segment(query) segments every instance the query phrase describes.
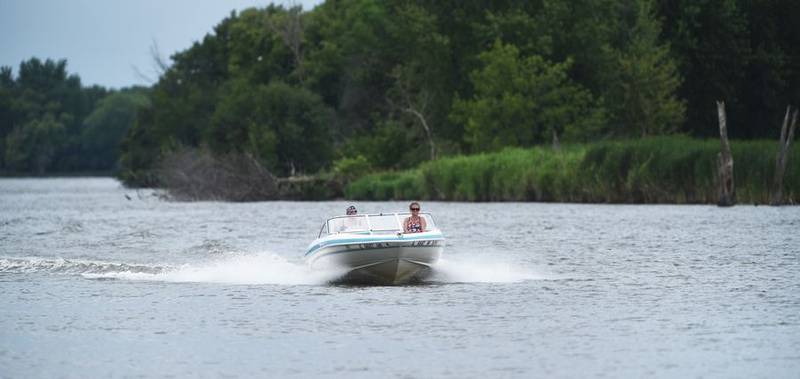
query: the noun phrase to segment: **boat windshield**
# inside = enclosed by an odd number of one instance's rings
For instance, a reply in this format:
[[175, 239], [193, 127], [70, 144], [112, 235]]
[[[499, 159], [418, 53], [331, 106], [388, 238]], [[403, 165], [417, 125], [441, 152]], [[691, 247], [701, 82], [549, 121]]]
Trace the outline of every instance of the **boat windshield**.
[[[398, 213], [367, 214], [348, 216], [340, 216], [329, 219], [323, 226], [320, 232], [320, 236], [324, 234], [349, 233], [362, 234], [398, 233], [403, 231], [402, 222], [411, 214], [406, 212]], [[428, 230], [437, 229], [431, 215], [427, 213], [422, 213], [419, 215], [425, 219]]]

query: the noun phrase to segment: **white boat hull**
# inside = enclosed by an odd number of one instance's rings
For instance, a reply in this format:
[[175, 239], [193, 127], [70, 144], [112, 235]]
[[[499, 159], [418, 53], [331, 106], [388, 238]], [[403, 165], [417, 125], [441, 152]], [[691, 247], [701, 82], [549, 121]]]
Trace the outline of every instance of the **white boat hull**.
[[395, 285], [409, 283], [423, 278], [429, 274], [431, 266], [439, 260], [444, 248], [444, 239], [439, 232], [385, 236], [371, 235], [364, 236], [344, 235], [324, 238], [313, 243], [306, 255], [307, 262], [313, 269], [334, 270], [341, 270], [345, 273], [339, 281], [347, 283], [362, 283]]

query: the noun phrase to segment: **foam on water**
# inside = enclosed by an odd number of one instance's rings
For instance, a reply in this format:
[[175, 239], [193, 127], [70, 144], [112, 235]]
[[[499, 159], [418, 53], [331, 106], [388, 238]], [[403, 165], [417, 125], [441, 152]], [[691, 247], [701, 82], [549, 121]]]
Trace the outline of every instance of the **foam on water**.
[[312, 270], [304, 264], [291, 262], [278, 255], [270, 253], [251, 255], [239, 255], [201, 264], [187, 264], [157, 273], [127, 272], [113, 272], [102, 274], [83, 274], [89, 278], [110, 278], [130, 280], [162, 281], [167, 282], [192, 282], [238, 284], [318, 285], [327, 283], [341, 276], [341, 272]]
[[431, 280], [439, 282], [468, 283], [507, 283], [520, 282], [528, 280], [546, 279], [544, 276], [536, 274], [530, 268], [518, 265], [514, 265], [504, 262], [499, 262], [473, 257], [460, 257], [454, 258], [441, 259], [435, 266]]
[[100, 274], [116, 272], [158, 273], [164, 271], [167, 267], [160, 265], [134, 264], [98, 261], [92, 260], [53, 258], [29, 257], [18, 258], [4, 257], [0, 259], [0, 273], [35, 273], [39, 272], [69, 274]]
[[[292, 285], [324, 285], [340, 277], [345, 272], [333, 270], [313, 270], [301, 262], [292, 262], [281, 256], [273, 253], [259, 253], [257, 254], [234, 254], [215, 260], [199, 263], [178, 265], [136, 264], [55, 258], [49, 259], [36, 257], [24, 258], [0, 258], [0, 273], [33, 273], [37, 272], [80, 275], [90, 279], [115, 279], [140, 281], [187, 282], [258, 285], [263, 284]], [[546, 279], [528, 268], [501, 262], [494, 262], [476, 258], [460, 257], [440, 260], [435, 266], [430, 281], [442, 283], [508, 283], [539, 279]]]
[[174, 282], [197, 282], [239, 284], [271, 284], [294, 285], [311, 285], [324, 284], [338, 277], [341, 273], [333, 271], [320, 271], [312, 270], [302, 263], [293, 263], [276, 254], [270, 253], [239, 254], [208, 262], [180, 265], [134, 264], [88, 260], [31, 257], [23, 258], [0, 258], [0, 273], [43, 273], [80, 275], [92, 279], [111, 279]]

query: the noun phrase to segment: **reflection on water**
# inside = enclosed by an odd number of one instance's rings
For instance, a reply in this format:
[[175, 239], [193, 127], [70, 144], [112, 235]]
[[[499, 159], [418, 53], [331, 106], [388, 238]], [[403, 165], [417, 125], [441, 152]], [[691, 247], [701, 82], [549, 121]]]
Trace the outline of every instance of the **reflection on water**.
[[[349, 202], [162, 203], [148, 191], [126, 190], [110, 179], [0, 179], [0, 364], [0, 377], [164, 376], [353, 377], [651, 377], [794, 377], [800, 370], [800, 236], [800, 212], [797, 207], [621, 206], [609, 205], [424, 203], [448, 238], [444, 257], [427, 284], [401, 287], [368, 287], [327, 285], [338, 273], [310, 271], [300, 257], [327, 217], [342, 213]], [[363, 213], [404, 210], [405, 202], [357, 202]]]

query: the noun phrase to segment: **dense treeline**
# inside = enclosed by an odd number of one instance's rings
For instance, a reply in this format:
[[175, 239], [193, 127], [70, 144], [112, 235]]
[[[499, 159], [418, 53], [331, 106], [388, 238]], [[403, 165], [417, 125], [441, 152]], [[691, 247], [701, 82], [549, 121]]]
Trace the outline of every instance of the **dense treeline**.
[[10, 67], [0, 67], [0, 174], [44, 174], [78, 172], [97, 172], [110, 173], [116, 168], [119, 157], [119, 144], [133, 123], [138, 110], [148, 105], [147, 89], [133, 88], [116, 91], [97, 86], [84, 87], [77, 75], [66, 73], [67, 60], [52, 61], [34, 58], [21, 62], [16, 77]]
[[[345, 196], [352, 199], [375, 200], [423, 199], [467, 201], [540, 201], [563, 202], [660, 203], [715, 203], [718, 198], [718, 187], [715, 177], [719, 141], [690, 139], [686, 137], [649, 137], [644, 139], [612, 141], [588, 144], [567, 145], [559, 149], [537, 147], [528, 149], [508, 148], [499, 152], [452, 157], [424, 163], [415, 169], [369, 175], [350, 183], [345, 190]], [[775, 167], [775, 144], [771, 141], [735, 141], [732, 146], [735, 163], [736, 196], [741, 203], [768, 204], [772, 195], [770, 191]], [[795, 164], [787, 170], [785, 179], [785, 202], [800, 203], [800, 165]], [[800, 147], [793, 146], [795, 156], [800, 156]]]
[[793, 25], [800, 12], [800, 3], [790, 0], [747, 1], [743, 0], [596, 0], [524, 2], [330, 0], [309, 11], [273, 6], [231, 14], [201, 41], [172, 57], [173, 62], [149, 93], [153, 106], [142, 111], [123, 145], [122, 178], [130, 184], [153, 184], [153, 172], [164, 153], [185, 147], [197, 147], [217, 154], [246, 153], [279, 176], [314, 173], [361, 161], [363, 169], [399, 169], [412, 167], [437, 156], [495, 151], [509, 146], [526, 147], [545, 143], [608, 140], [680, 133], [701, 137], [717, 134], [714, 100], [727, 100], [732, 139], [776, 137], [785, 105], [800, 103], [800, 29]]
[[81, 85], [79, 77], [66, 72], [66, 62], [32, 59], [21, 63], [16, 77], [8, 66], [0, 69], [0, 173], [39, 173], [118, 170], [119, 176], [129, 185], [157, 185], [165, 157], [188, 148], [210, 157], [244, 156], [281, 178], [323, 173], [343, 185], [368, 171], [408, 169], [438, 157], [495, 152], [506, 148], [630, 139], [674, 134], [709, 138], [717, 133], [714, 100], [726, 100], [731, 138], [738, 139], [776, 138], [785, 106], [800, 104], [800, 29], [793, 25], [800, 13], [800, 2], [789, 0], [687, 0], [465, 1], [329, 0], [310, 11], [274, 6], [230, 14], [199, 42], [176, 54], [152, 87], [114, 91]]

